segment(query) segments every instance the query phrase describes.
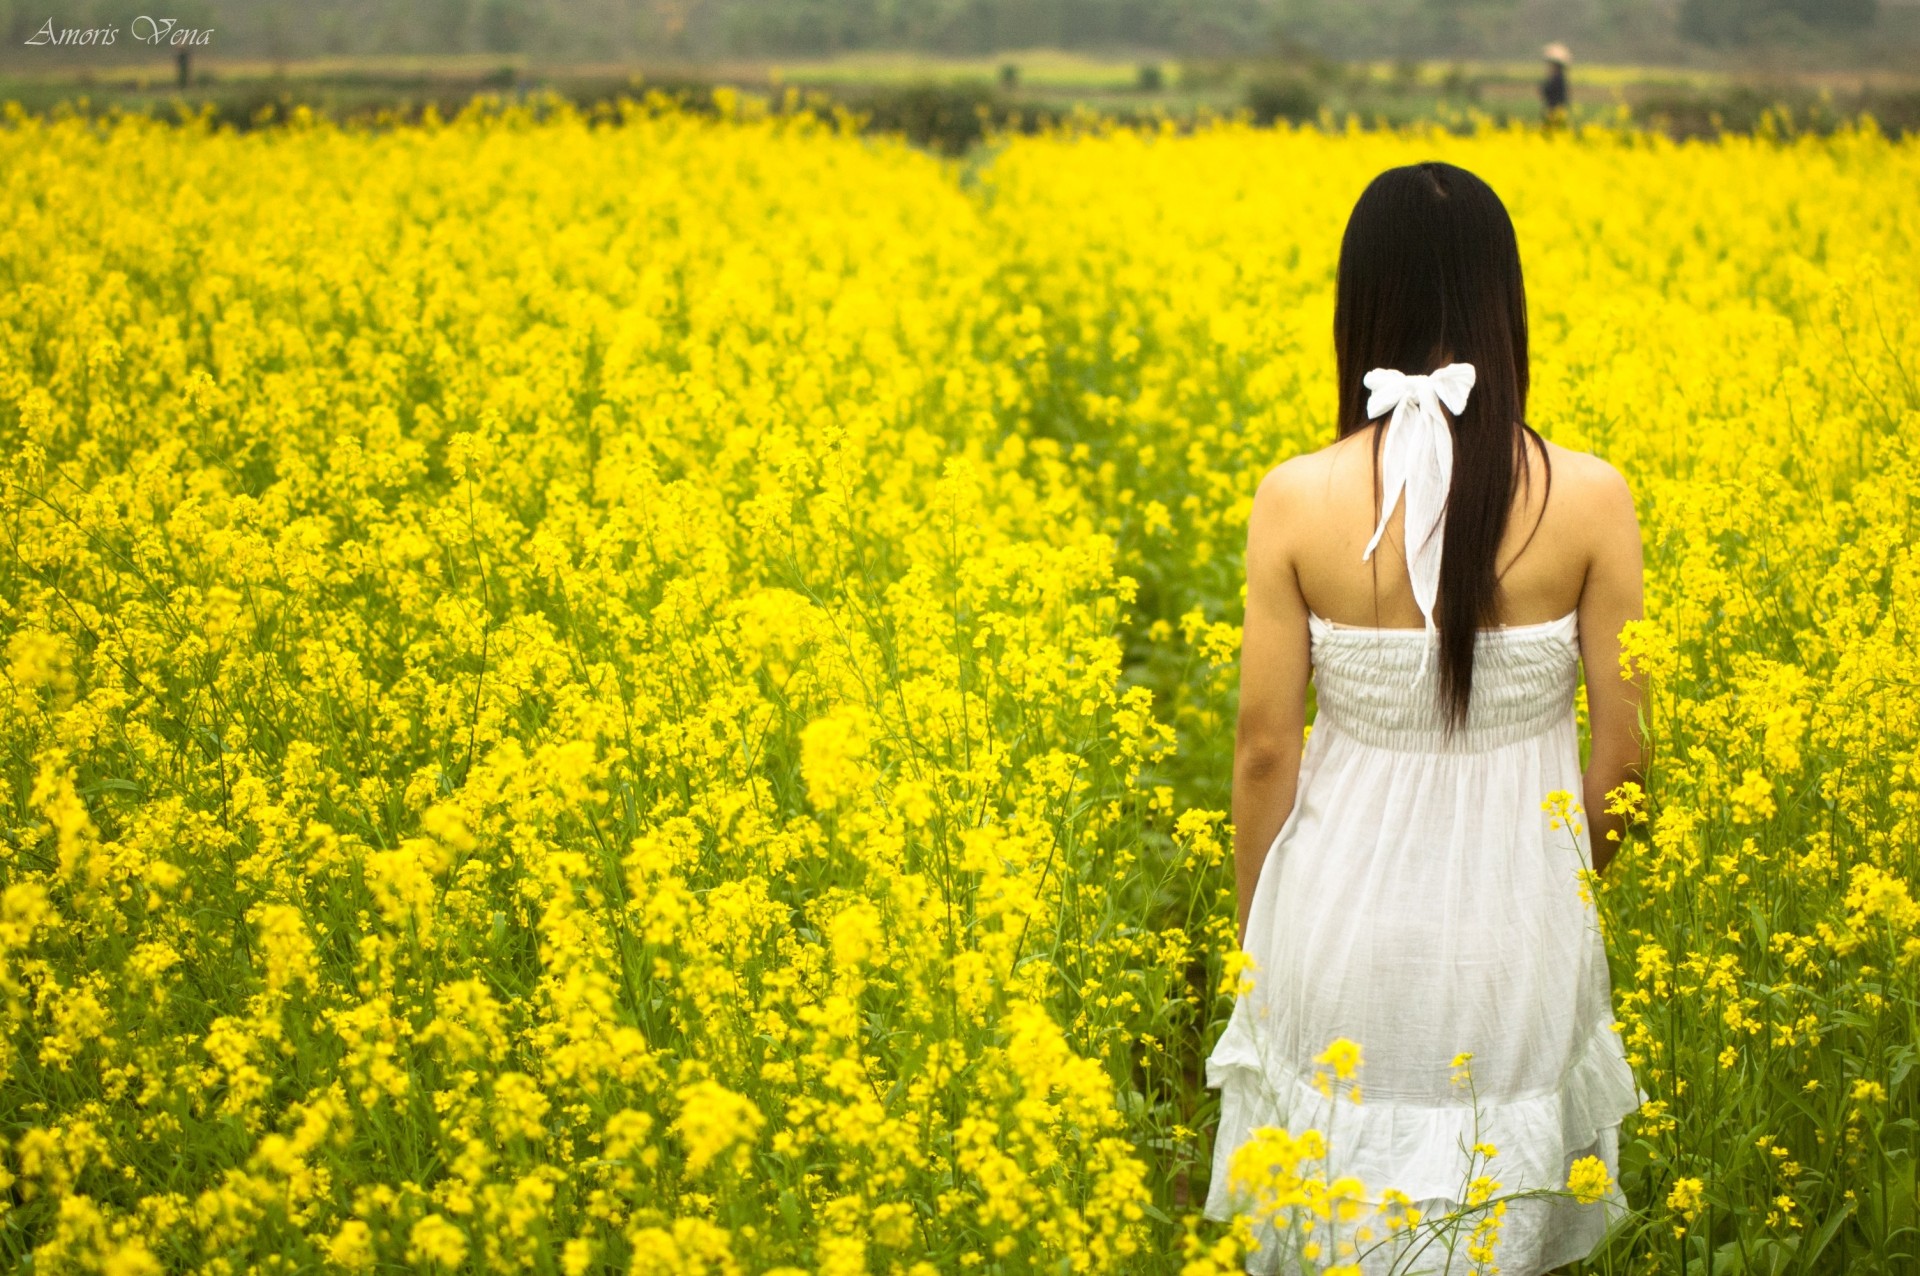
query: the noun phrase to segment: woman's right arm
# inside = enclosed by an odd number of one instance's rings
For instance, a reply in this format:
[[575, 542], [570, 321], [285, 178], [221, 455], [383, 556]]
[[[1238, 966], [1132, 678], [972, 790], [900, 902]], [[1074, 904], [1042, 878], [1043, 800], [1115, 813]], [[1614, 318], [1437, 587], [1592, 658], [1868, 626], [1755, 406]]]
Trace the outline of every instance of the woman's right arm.
[[1643, 618], [1642, 544], [1632, 494], [1622, 475], [1601, 461], [1591, 524], [1597, 536], [1578, 608], [1577, 624], [1587, 691], [1591, 749], [1583, 780], [1583, 800], [1595, 871], [1603, 870], [1616, 851], [1625, 820], [1606, 811], [1607, 794], [1625, 781], [1641, 782], [1646, 756], [1639, 725], [1644, 688], [1639, 676], [1629, 679], [1620, 673], [1620, 632], [1627, 622]]
[[1256, 492], [1249, 520], [1246, 556], [1246, 597], [1231, 795], [1237, 901], [1238, 944], [1244, 950], [1252, 900], [1267, 854], [1294, 806], [1303, 750], [1306, 692], [1311, 671], [1307, 608], [1294, 571], [1289, 533], [1302, 511], [1313, 509], [1313, 493], [1303, 479], [1302, 458], [1295, 458], [1269, 472]]

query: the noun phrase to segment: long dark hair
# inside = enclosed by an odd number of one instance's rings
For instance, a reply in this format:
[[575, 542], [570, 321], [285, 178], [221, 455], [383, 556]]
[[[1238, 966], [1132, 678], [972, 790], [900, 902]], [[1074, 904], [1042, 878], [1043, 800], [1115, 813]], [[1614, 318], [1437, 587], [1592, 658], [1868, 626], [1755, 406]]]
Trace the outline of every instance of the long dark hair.
[[[1438, 691], [1449, 731], [1467, 722], [1477, 630], [1497, 620], [1496, 558], [1518, 481], [1531, 482], [1528, 436], [1540, 438], [1524, 421], [1529, 379], [1526, 303], [1516, 236], [1505, 206], [1483, 179], [1449, 163], [1428, 162], [1385, 170], [1369, 184], [1354, 207], [1342, 241], [1334, 325], [1339, 387], [1339, 436], [1367, 428], [1365, 373], [1378, 366], [1421, 375], [1453, 361], [1472, 363], [1477, 376], [1465, 410], [1452, 423], [1454, 468], [1444, 516], [1443, 550], [1434, 620], [1439, 632]], [[1382, 431], [1376, 431], [1373, 444], [1376, 509], [1381, 495], [1379, 461]]]

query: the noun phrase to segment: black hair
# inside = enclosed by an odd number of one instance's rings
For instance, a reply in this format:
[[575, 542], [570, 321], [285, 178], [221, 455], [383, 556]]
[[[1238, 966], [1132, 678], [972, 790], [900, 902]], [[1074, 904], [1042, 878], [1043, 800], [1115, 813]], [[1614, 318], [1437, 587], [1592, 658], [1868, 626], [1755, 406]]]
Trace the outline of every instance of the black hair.
[[[1425, 162], [1384, 171], [1370, 183], [1353, 208], [1341, 245], [1334, 324], [1339, 388], [1339, 437], [1367, 428], [1365, 374], [1378, 366], [1421, 375], [1453, 361], [1473, 364], [1476, 377], [1466, 408], [1452, 422], [1454, 468], [1443, 519], [1444, 546], [1434, 618], [1439, 633], [1438, 690], [1449, 731], [1467, 722], [1477, 631], [1497, 620], [1496, 559], [1518, 481], [1531, 482], [1528, 436], [1540, 438], [1524, 420], [1529, 378], [1526, 302], [1516, 234], [1503, 202], [1481, 178], [1449, 163]], [[1380, 500], [1379, 451], [1384, 429], [1375, 433], [1373, 448], [1376, 509]], [[1541, 456], [1550, 490], [1550, 467], [1541, 441]]]

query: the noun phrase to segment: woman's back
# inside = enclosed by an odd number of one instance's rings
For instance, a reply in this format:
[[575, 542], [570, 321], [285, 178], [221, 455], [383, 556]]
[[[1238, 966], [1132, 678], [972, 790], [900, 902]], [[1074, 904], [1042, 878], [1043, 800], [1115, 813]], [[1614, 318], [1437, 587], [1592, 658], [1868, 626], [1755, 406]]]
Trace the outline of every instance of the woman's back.
[[[1379, 519], [1379, 496], [1374, 483], [1373, 450], [1375, 426], [1290, 461], [1275, 474], [1285, 479], [1287, 495], [1315, 512], [1289, 530], [1289, 552], [1300, 590], [1311, 613], [1338, 624], [1421, 629], [1424, 619], [1413, 597], [1404, 544], [1405, 505], [1396, 505], [1375, 558], [1362, 562], [1362, 553]], [[1531, 453], [1523, 482], [1517, 483], [1496, 563], [1500, 625], [1527, 625], [1558, 619], [1577, 610], [1588, 565], [1599, 547], [1594, 532], [1617, 500], [1618, 474], [1596, 458], [1526, 436]]]

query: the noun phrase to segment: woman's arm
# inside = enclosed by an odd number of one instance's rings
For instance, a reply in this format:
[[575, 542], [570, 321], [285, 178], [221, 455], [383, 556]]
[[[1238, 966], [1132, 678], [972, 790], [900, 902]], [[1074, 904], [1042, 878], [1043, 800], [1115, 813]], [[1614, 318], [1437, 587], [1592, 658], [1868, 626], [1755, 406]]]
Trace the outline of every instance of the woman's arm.
[[1232, 795], [1239, 945], [1244, 949], [1250, 907], [1265, 856], [1293, 807], [1302, 752], [1309, 659], [1307, 609], [1296, 580], [1287, 528], [1303, 505], [1297, 460], [1278, 467], [1267, 475], [1257, 490], [1249, 520], [1246, 559], [1246, 604], [1241, 653], [1240, 690], [1234, 757]]
[[1597, 539], [1579, 604], [1578, 629], [1587, 690], [1591, 746], [1582, 794], [1595, 871], [1603, 870], [1615, 852], [1625, 821], [1606, 812], [1606, 794], [1628, 779], [1640, 783], [1645, 762], [1644, 744], [1638, 731], [1644, 689], [1639, 678], [1622, 678], [1619, 665], [1621, 628], [1643, 616], [1642, 545], [1632, 494], [1624, 479], [1612, 467], [1601, 463], [1600, 485], [1592, 520]]

